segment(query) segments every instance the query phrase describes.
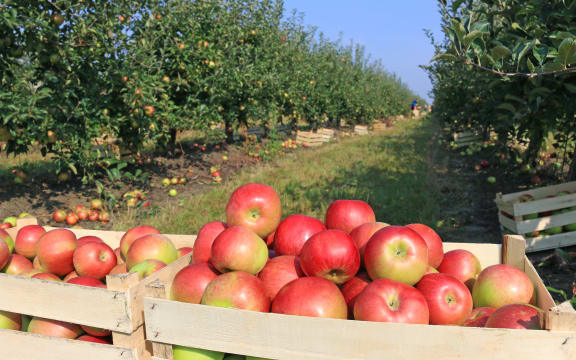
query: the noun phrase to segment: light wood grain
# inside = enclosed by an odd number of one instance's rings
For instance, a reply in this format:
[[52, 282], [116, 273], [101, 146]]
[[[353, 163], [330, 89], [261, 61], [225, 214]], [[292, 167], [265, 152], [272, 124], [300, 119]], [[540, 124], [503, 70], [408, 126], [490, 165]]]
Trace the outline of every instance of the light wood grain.
[[545, 250], [574, 245], [576, 245], [576, 232], [568, 232], [555, 235], [545, 235], [537, 237], [531, 238], [526, 238], [528, 247], [527, 248], [527, 252], [532, 252]]
[[525, 269], [525, 255], [526, 243], [524, 238], [520, 236], [516, 235], [506, 235], [503, 237], [502, 256], [502, 262], [515, 267], [522, 271], [526, 270]]
[[576, 223], [576, 211], [571, 211], [565, 213], [544, 217], [528, 220], [516, 221], [516, 229], [519, 234], [523, 234], [536, 231], [540, 231], [548, 229], [555, 227]]
[[505, 202], [516, 202], [522, 195], [526, 194], [530, 194], [536, 199], [540, 199], [545, 198], [549, 195], [555, 195], [560, 192], [566, 191], [571, 192], [576, 192], [576, 181], [561, 184], [531, 189], [529, 190], [502, 195], [502, 200]]
[[[152, 342], [152, 354], [156, 357], [172, 360], [173, 358], [172, 345], [167, 344]], [[166, 288], [165, 287], [160, 280], [156, 280], [147, 286], [147, 296], [160, 299], [165, 299], [167, 296]]]
[[547, 198], [524, 202], [517, 202], [513, 203], [514, 215], [523, 215], [541, 213], [541, 212], [550, 211], [568, 208], [576, 206], [576, 194], [570, 194], [566, 195], [552, 198]]
[[549, 329], [561, 331], [575, 331], [576, 327], [576, 310], [572, 306], [569, 301], [567, 301], [555, 307], [554, 307], [548, 312], [547, 323]]
[[477, 257], [483, 269], [492, 265], [498, 264], [502, 262], [501, 254], [502, 244], [490, 244], [468, 243], [454, 243], [444, 242], [443, 245], [444, 253], [451, 250], [462, 249], [467, 250], [473, 253]]
[[[529, 259], [525, 255], [524, 260], [524, 271], [531, 280], [535, 287], [536, 295], [536, 305], [543, 310], [547, 311], [556, 305], [551, 295], [547, 289], [541, 278]], [[576, 328], [571, 330], [576, 332]]]

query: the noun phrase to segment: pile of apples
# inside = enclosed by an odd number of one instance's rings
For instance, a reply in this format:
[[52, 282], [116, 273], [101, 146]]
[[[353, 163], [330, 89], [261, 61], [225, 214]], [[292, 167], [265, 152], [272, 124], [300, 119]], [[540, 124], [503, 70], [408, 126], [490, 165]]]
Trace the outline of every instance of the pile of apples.
[[[141, 280], [192, 250], [191, 248], [176, 249], [170, 239], [163, 235], [153, 226], [141, 226], [130, 229], [122, 237], [118, 248], [113, 249], [100, 238], [95, 236], [86, 236], [77, 239], [74, 233], [67, 229], [56, 229], [49, 231], [38, 225], [26, 225], [19, 230], [14, 241], [5, 230], [0, 230], [0, 269], [6, 274], [94, 287], [106, 288], [106, 275], [136, 272]], [[51, 336], [105, 343], [111, 343], [110, 331], [53, 320], [0, 311], [0, 328], [24, 331]]]
[[376, 221], [373, 209], [365, 202], [357, 200], [336, 200], [327, 209], [324, 221], [302, 214], [291, 215], [282, 220], [280, 198], [272, 187], [261, 184], [248, 184], [235, 189], [226, 206], [226, 222], [209, 222], [202, 227], [193, 248], [193, 264], [184, 268], [175, 276], [171, 289], [171, 299], [184, 302], [264, 312], [314, 317], [384, 322], [525, 329], [540, 329], [541, 310], [530, 304], [535, 296], [534, 286], [526, 274], [513, 266], [500, 264], [482, 269], [478, 257], [464, 249], [444, 252], [442, 240], [434, 230], [423, 224], [395, 226]]
[[150, 202], [147, 198], [146, 193], [140, 190], [135, 190], [126, 192], [122, 195], [122, 199], [124, 200], [127, 207], [130, 208], [137, 208], [135, 207], [143, 208], [147, 208], [150, 206]]
[[298, 146], [295, 139], [289, 139], [283, 142], [282, 143], [282, 147], [289, 149], [296, 149]]
[[110, 220], [110, 214], [104, 208], [103, 201], [99, 199], [95, 199], [91, 201], [89, 209], [81, 205], [77, 205], [73, 211], [67, 211], [60, 209], [55, 210], [52, 215], [52, 219], [57, 223], [65, 223], [71, 226], [75, 225], [82, 221], [89, 221], [96, 222], [98, 221], [104, 224], [108, 223]]
[[16, 227], [18, 218], [19, 219], [23, 219], [22, 218], [33, 216], [31, 214], [27, 212], [23, 212], [17, 217], [11, 216], [6, 218], [0, 222], [0, 229], [3, 230], [8, 229], [14, 227]]
[[212, 177], [214, 182], [217, 183], [221, 183], [222, 181], [221, 173], [217, 167], [211, 167], [210, 170], [211, 177]]

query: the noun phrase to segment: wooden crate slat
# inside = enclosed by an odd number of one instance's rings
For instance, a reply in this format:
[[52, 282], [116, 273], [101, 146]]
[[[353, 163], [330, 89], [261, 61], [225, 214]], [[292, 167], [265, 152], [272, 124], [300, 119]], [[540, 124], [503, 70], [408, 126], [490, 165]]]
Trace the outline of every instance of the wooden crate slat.
[[537, 199], [532, 201], [524, 202], [515, 202], [513, 205], [514, 211], [514, 215], [522, 215], [533, 214], [548, 211], [563, 209], [572, 207], [576, 206], [576, 194], [570, 194], [566, 195], [552, 198]]
[[571, 192], [576, 192], [576, 181], [554, 185], [541, 187], [519, 192], [502, 195], [501, 200], [505, 202], [510, 202], [515, 201], [525, 194], [529, 194], [538, 199], [544, 198], [549, 195], [554, 195], [560, 192], [566, 191]]
[[566, 213], [543, 217], [529, 220], [517, 221], [516, 222], [517, 231], [519, 234], [523, 234], [535, 231], [540, 231], [554, 227], [557, 227], [571, 224], [576, 223], [576, 211], [571, 211]]
[[310, 132], [298, 131], [297, 134], [296, 139], [296, 143], [299, 144], [303, 144], [310, 147], [320, 146], [324, 144], [324, 141], [321, 134]]
[[518, 233], [517, 226], [516, 228], [517, 224], [513, 219], [511, 219], [505, 216], [501, 213], [499, 212], [498, 216], [499, 218], [500, 223], [506, 228], [514, 233]]
[[547, 235], [530, 238], [526, 237], [527, 245], [528, 245], [527, 250], [528, 252], [532, 252], [552, 249], [569, 246], [576, 245], [576, 232], [568, 232], [555, 235]]
[[576, 311], [568, 300], [566, 302], [554, 307], [548, 312], [547, 323], [549, 324], [549, 328], [560, 331], [569, 331], [576, 328]]
[[82, 341], [57, 338], [17, 331], [0, 329], [0, 358], [8, 360], [39, 360], [37, 359], [49, 360], [142, 360], [137, 358], [134, 349], [123, 348], [119, 347]]

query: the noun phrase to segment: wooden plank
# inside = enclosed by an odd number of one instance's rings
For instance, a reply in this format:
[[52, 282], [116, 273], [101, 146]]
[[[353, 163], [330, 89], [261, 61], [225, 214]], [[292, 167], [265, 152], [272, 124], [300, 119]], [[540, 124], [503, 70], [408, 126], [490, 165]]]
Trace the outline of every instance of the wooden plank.
[[526, 242], [522, 236], [514, 235], [506, 235], [503, 237], [502, 256], [502, 262], [505, 264], [511, 265], [523, 271], [525, 270], [525, 256]]
[[37, 359], [49, 360], [138, 360], [133, 349], [75, 340], [64, 339], [39, 335], [16, 331], [0, 329], [0, 359], [13, 360], [39, 360]]
[[547, 321], [547, 328], [552, 330], [563, 331], [576, 331], [576, 310], [572, 306], [568, 300], [566, 302], [554, 307], [548, 312]]
[[147, 334], [154, 334], [154, 341], [218, 351], [278, 359], [412, 359], [433, 357], [439, 359], [501, 359], [520, 358], [527, 360], [548, 358], [558, 360], [576, 358], [576, 333], [521, 330], [494, 329], [384, 323], [302, 317], [229, 309], [157, 299], [145, 298], [145, 305]]
[[0, 296], [0, 309], [2, 310], [53, 319], [124, 332], [131, 332], [132, 326], [127, 310], [129, 305], [127, 295], [122, 292], [51, 281], [4, 274], [0, 274], [0, 288], [5, 296]]
[[[148, 285], [146, 295], [155, 298], [162, 299], [166, 299], [168, 295], [166, 289], [166, 288], [160, 280], [156, 280]], [[152, 355], [165, 359], [173, 359], [172, 345], [162, 343], [152, 342]]]
[[516, 229], [519, 234], [523, 234], [535, 231], [540, 231], [554, 227], [562, 226], [570, 224], [576, 223], [576, 211], [571, 211], [565, 213], [544, 217], [528, 220], [516, 221]]
[[576, 245], [576, 232], [568, 232], [555, 235], [547, 235], [531, 238], [526, 238], [527, 242], [527, 252], [532, 252], [545, 250], [574, 245]]
[[551, 198], [538, 199], [533, 201], [523, 202], [515, 202], [513, 205], [514, 215], [521, 215], [534, 214], [542, 212], [555, 210], [564, 209], [576, 206], [576, 194], [569, 194], [567, 195]]
[[525, 194], [531, 194], [534, 198], [539, 199], [547, 197], [549, 195], [554, 195], [560, 192], [566, 191], [571, 192], [576, 192], [576, 181], [555, 185], [547, 186], [514, 193], [507, 194], [502, 196], [502, 200], [506, 202], [516, 201], [520, 197]]
[[502, 261], [501, 254], [502, 244], [491, 244], [469, 243], [458, 243], [444, 242], [443, 245], [444, 252], [459, 249], [464, 249], [474, 253], [480, 262], [482, 268], [501, 263]]
[[536, 305], [540, 308], [546, 311], [550, 309], [556, 305], [553, 299], [539, 275], [530, 260], [525, 256], [524, 259], [524, 271], [528, 277], [532, 280], [537, 294], [536, 299], [537, 300]]
[[517, 228], [517, 224], [514, 220], [509, 218], [505, 216], [501, 213], [499, 211], [498, 216], [499, 220], [501, 225], [502, 225], [506, 228], [515, 233], [518, 233]]

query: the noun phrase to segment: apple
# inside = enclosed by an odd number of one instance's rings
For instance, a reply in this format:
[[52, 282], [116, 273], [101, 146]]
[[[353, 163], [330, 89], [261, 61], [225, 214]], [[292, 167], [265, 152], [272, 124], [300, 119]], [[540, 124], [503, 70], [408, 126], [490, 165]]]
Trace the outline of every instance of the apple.
[[9, 259], [2, 271], [3, 272], [10, 275], [18, 275], [25, 271], [31, 270], [34, 268], [32, 262], [25, 257], [19, 254], [12, 254]]
[[106, 285], [99, 280], [95, 278], [87, 276], [78, 276], [67, 280], [66, 283], [84, 286], [103, 288], [106, 288]]
[[175, 197], [179, 194], [178, 193], [176, 189], [170, 189], [169, 192], [169, 196], [174, 197]]
[[21, 331], [25, 332], [29, 332], [28, 331], [29, 324], [32, 319], [32, 317], [28, 315], [22, 314], [21, 315], [22, 322]]
[[66, 219], [66, 223], [69, 225], [74, 225], [78, 223], [79, 219], [79, 217], [74, 213], [71, 212], [67, 214]]
[[29, 324], [28, 328], [28, 332], [35, 334], [39, 334], [43, 335], [70, 339], [74, 339], [79, 336], [83, 332], [79, 325], [69, 323], [61, 321], [55, 320], [46, 319], [38, 317], [33, 317]]
[[74, 212], [76, 215], [80, 215], [78, 214], [83, 210], [85, 210], [85, 207], [82, 205], [77, 205], [74, 210]]
[[171, 290], [170, 299], [177, 301], [199, 304], [201, 300], [206, 287], [212, 280], [218, 276], [218, 272], [213, 267], [206, 263], [198, 263], [189, 265], [180, 270], [173, 279]]
[[33, 217], [30, 213], [26, 212], [23, 212], [18, 215], [18, 219], [22, 219], [28, 217]]
[[170, 179], [171, 184], [173, 185], [177, 185], [179, 182], [179, 181], [178, 177], [174, 177]]
[[213, 243], [217, 236], [227, 228], [226, 224], [222, 222], [209, 222], [202, 227], [199, 231], [196, 239], [193, 246], [193, 263], [206, 263], [210, 261], [210, 257], [211, 249]]
[[274, 231], [267, 236], [265, 240], [266, 244], [269, 248], [271, 247], [274, 241], [275, 235], [275, 231]]
[[3, 223], [7, 223], [11, 224], [12, 227], [16, 227], [17, 225], [17, 218], [15, 217], [7, 217], [1, 222]]
[[381, 278], [386, 278], [404, 283], [408, 285], [414, 285], [419, 281], [426, 271], [428, 267], [428, 251], [426, 243], [422, 237], [416, 232], [408, 227], [400, 226], [389, 226], [381, 229], [374, 234], [365, 246], [364, 257], [365, 266], [369, 275], [373, 280]]
[[77, 247], [80, 247], [86, 244], [91, 243], [104, 243], [104, 242], [101, 238], [94, 236], [83, 236], [85, 237], [78, 238], [77, 241]]
[[276, 191], [271, 187], [263, 184], [251, 183], [239, 187], [234, 191], [230, 197], [226, 207], [227, 226], [243, 226], [253, 231], [262, 238], [264, 238], [274, 231], [279, 225], [281, 218], [281, 207], [280, 198]]
[[60, 282], [61, 280], [59, 277], [53, 274], [49, 273], [39, 273], [34, 275], [33, 274], [32, 278], [39, 279], [47, 280], [56, 281]]
[[9, 223], [0, 223], [0, 230], [4, 230], [14, 227]]
[[180, 258], [193, 251], [193, 248], [191, 247], [182, 247], [178, 249], [178, 258]]
[[283, 287], [276, 296], [272, 304], [272, 312], [282, 314], [315, 317], [331, 318], [340, 319], [347, 319], [348, 314], [347, 305], [344, 297], [337, 286], [329, 280], [318, 277], [303, 277], [292, 281]]
[[477, 257], [469, 251], [462, 249], [455, 249], [457, 250], [452, 250], [445, 253], [441, 264], [437, 268], [438, 272], [452, 275], [467, 285], [469, 289], [473, 288], [475, 280], [482, 269], [479, 261]]
[[506, 305], [514, 303], [530, 303], [534, 293], [534, 286], [528, 276], [522, 271], [513, 266], [505, 264], [498, 264], [487, 267], [479, 274], [472, 291], [474, 303], [474, 307], [490, 307], [499, 308]]
[[294, 215], [290, 215], [281, 222], [275, 232], [274, 243], [274, 249], [277, 254], [282, 255], [293, 255], [298, 256], [303, 246], [311, 236], [327, 229], [320, 220], [309, 216], [298, 214]]
[[23, 227], [19, 230], [17, 234], [16, 239], [14, 246], [17, 253], [31, 259], [36, 256], [36, 245], [41, 236], [46, 233], [45, 229], [39, 225], [28, 225]]
[[129, 249], [133, 242], [139, 238], [146, 235], [155, 234], [160, 234], [159, 230], [152, 226], [138, 226], [128, 230], [122, 237], [120, 241], [120, 245], [121, 253], [124, 258], [125, 259]]
[[3, 229], [0, 229], [0, 240], [4, 241], [8, 247], [10, 253], [12, 253], [14, 251], [14, 247], [15, 247], [14, 241], [10, 235]]
[[171, 180], [168, 178], [164, 178], [162, 181], [162, 185], [165, 187], [167, 187], [171, 184]]
[[218, 271], [222, 272], [237, 271], [243, 271], [255, 275], [263, 269], [268, 259], [268, 249], [265, 242], [254, 232], [250, 229], [239, 226], [231, 226], [219, 234], [214, 241], [211, 248], [211, 252], [210, 261]]
[[464, 322], [462, 326], [473, 327], [484, 327], [487, 321], [490, 316], [496, 309], [491, 307], [480, 307], [473, 310]]
[[46, 269], [47, 271], [56, 275], [63, 276], [74, 270], [73, 263], [73, 254], [76, 247], [76, 236], [70, 230], [64, 229], [54, 229], [43, 234], [38, 241], [36, 247], [36, 252], [39, 260]]
[[79, 220], [79, 221], [83, 221], [88, 220], [90, 213], [91, 212], [87, 209], [82, 209], [78, 211], [77, 216]]
[[267, 295], [262, 281], [253, 275], [242, 271], [233, 271], [218, 276], [211, 281], [206, 287], [200, 303], [206, 305], [247, 310], [263, 312], [269, 312], [270, 306], [270, 300]]
[[90, 208], [93, 210], [103, 210], [103, 203], [101, 199], [93, 199], [90, 204]]
[[426, 275], [419, 281], [416, 287], [425, 297], [428, 305], [429, 313], [429, 322], [433, 325], [462, 325], [469, 315], [473, 307], [473, 301], [469, 289], [458, 279], [450, 275], [438, 273]]
[[23, 272], [19, 274], [19, 276], [30, 277], [30, 278], [35, 275], [43, 272], [43, 271], [33, 268], [34, 269], [23, 271]]
[[42, 272], [48, 272], [48, 271], [41, 263], [39, 258], [37, 257], [36, 256], [33, 260], [33, 268], [41, 271]]
[[159, 270], [165, 267], [167, 265], [163, 262], [155, 259], [147, 259], [133, 266], [129, 270], [130, 272], [134, 272], [138, 274], [140, 280], [144, 279], [144, 278], [149, 276]]
[[427, 226], [422, 224], [410, 224], [405, 226], [417, 232], [425, 241], [427, 245], [428, 249], [428, 264], [434, 268], [438, 267], [442, 261], [444, 255], [442, 239], [440, 237], [434, 230]]
[[110, 220], [110, 214], [106, 211], [101, 211], [98, 218], [99, 221], [105, 224], [109, 222]]
[[223, 360], [225, 354], [221, 352], [194, 348], [181, 346], [177, 345], [173, 345], [172, 348], [173, 356], [173, 360]]
[[152, 259], [160, 261], [167, 265], [171, 263], [178, 258], [178, 252], [170, 239], [160, 234], [153, 234], [149, 235], [146, 235], [135, 240], [130, 247], [126, 256], [126, 263], [130, 272], [133, 266], [145, 260]]
[[390, 322], [397, 323], [429, 324], [429, 312], [427, 303], [423, 294], [415, 288], [400, 282], [389, 279], [383, 278], [375, 280], [369, 284], [364, 289], [356, 298], [354, 306], [354, 319], [364, 321]]
[[63, 282], [67, 282], [72, 279], [78, 277], [78, 273], [77, 275], [76, 271], [73, 271], [69, 273], [63, 278]]
[[99, 220], [100, 213], [98, 211], [94, 210], [93, 210], [89, 213], [88, 220], [94, 222], [95, 222]]
[[60, 223], [62, 223], [66, 221], [67, 214], [66, 211], [62, 210], [55, 210], [53, 213], [52, 218], [55, 222]]
[[486, 328], [496, 328], [519, 329], [527, 329], [538, 330], [543, 329], [543, 324], [544, 312], [540, 309], [534, 306], [527, 304], [509, 304], [496, 309], [490, 316], [485, 325]]
[[429, 265], [428, 265], [427, 269], [424, 275], [436, 273], [439, 273], [439, 271], [435, 268]]
[[362, 291], [371, 281], [367, 273], [360, 273], [342, 285], [341, 290], [347, 304], [348, 308], [348, 315], [349, 319], [353, 319], [353, 310], [356, 298]]
[[264, 285], [266, 293], [272, 301], [276, 297], [277, 293], [287, 284], [293, 280], [305, 276], [301, 268], [299, 259], [293, 255], [282, 255], [269, 260], [258, 276]]
[[375, 213], [368, 203], [360, 200], [336, 200], [331, 203], [326, 211], [325, 220], [326, 227], [329, 229], [338, 229], [350, 233], [355, 228], [363, 224], [376, 222]]
[[350, 233], [350, 235], [356, 246], [359, 250], [362, 258], [363, 258], [364, 249], [366, 244], [374, 234], [379, 230], [390, 225], [382, 222], [372, 222], [370, 223], [365, 223], [354, 228]]
[[22, 328], [22, 316], [19, 314], [0, 310], [0, 329], [4, 329], [20, 331]]
[[300, 261], [302, 269], [307, 276], [315, 276], [327, 279], [337, 284], [342, 284], [356, 275], [360, 266], [360, 253], [351, 237], [346, 232], [339, 230], [325, 230], [314, 235], [306, 242], [302, 248], [300, 255]]
[[125, 263], [117, 263], [117, 264], [115, 267], [111, 269], [108, 275], [112, 275], [123, 274], [128, 272], [128, 270]]
[[117, 260], [117, 264], [125, 263], [125, 260], [121, 252], [121, 250], [119, 246], [118, 248], [114, 249], [114, 252], [116, 256]]
[[229, 354], [224, 357], [224, 360], [246, 360], [246, 356], [242, 355], [233, 354]]
[[105, 344], [112, 344], [112, 343], [108, 338], [95, 336], [89, 335], [82, 335], [75, 340], [77, 340], [89, 342]]
[[89, 276], [98, 279], [103, 279], [117, 264], [117, 259], [113, 249], [103, 242], [89, 242], [77, 247], [73, 254], [73, 262], [75, 270], [79, 276]]

